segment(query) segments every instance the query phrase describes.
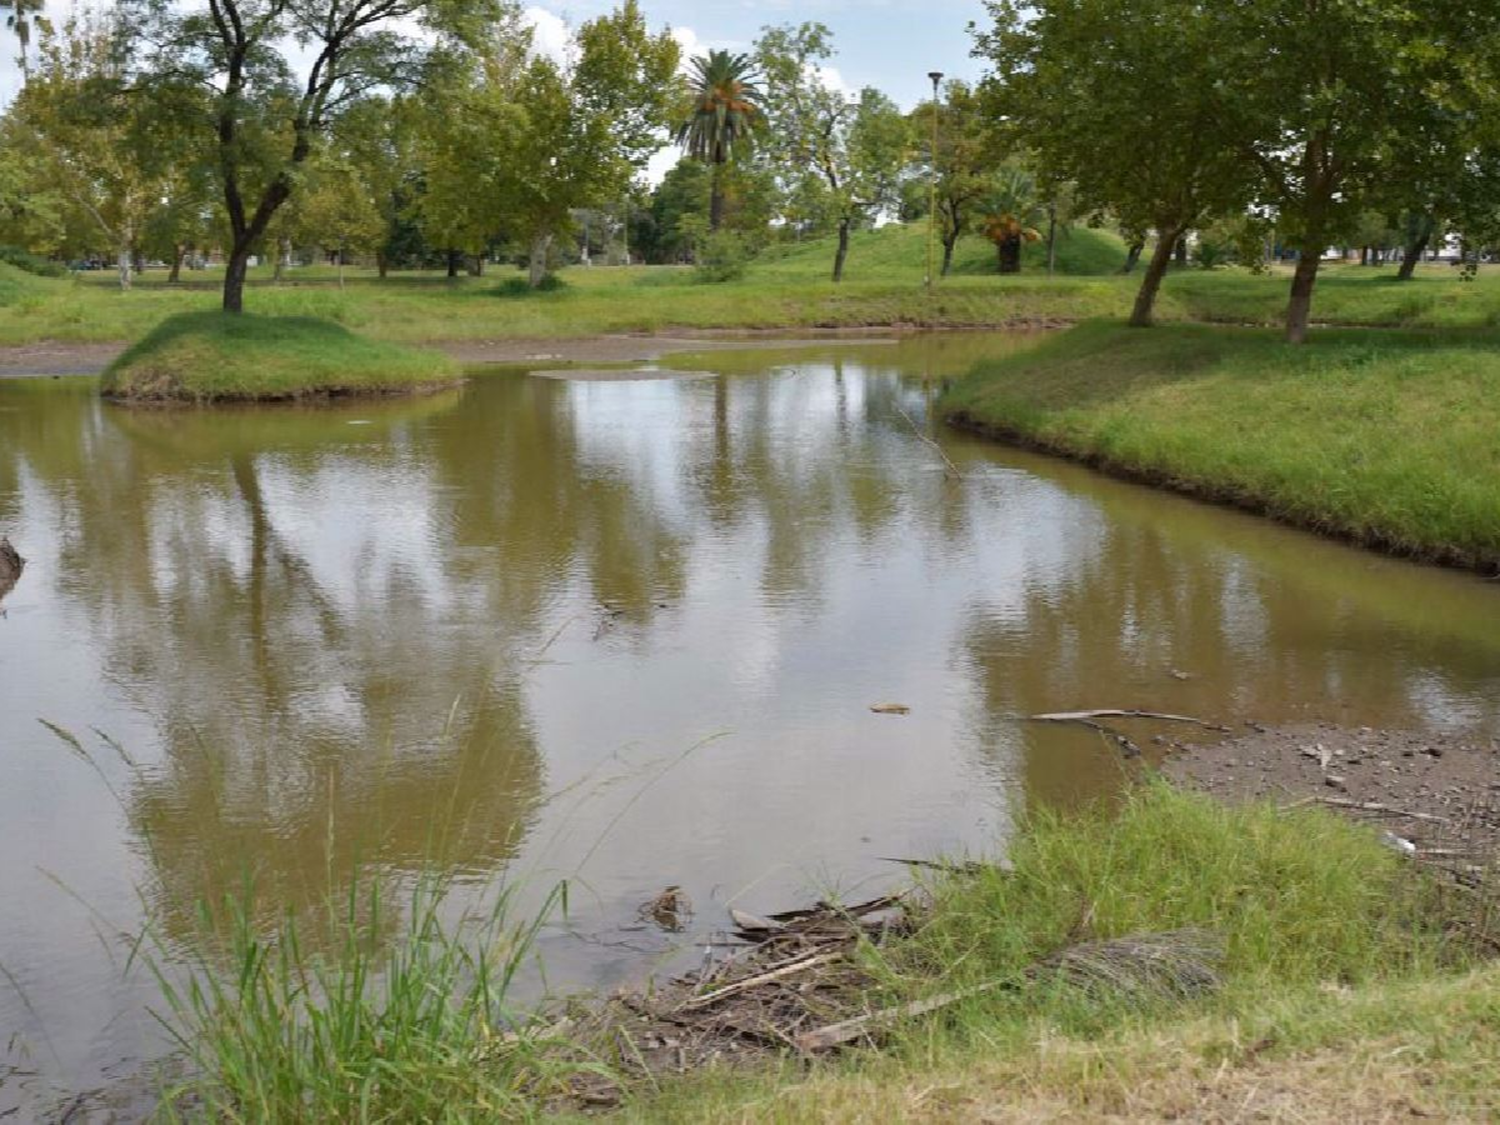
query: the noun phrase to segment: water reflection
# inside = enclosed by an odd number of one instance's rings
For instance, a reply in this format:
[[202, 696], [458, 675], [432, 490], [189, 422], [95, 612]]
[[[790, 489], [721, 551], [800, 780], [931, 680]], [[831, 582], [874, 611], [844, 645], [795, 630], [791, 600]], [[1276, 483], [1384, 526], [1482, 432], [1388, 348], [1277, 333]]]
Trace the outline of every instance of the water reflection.
[[[310, 410], [124, 412], [98, 404], [87, 381], [0, 383], [0, 525], [33, 561], [0, 623], [0, 887], [31, 908], [0, 918], [0, 959], [24, 986], [36, 1013], [0, 989], [0, 1022], [38, 1043], [44, 1022], [65, 1079], [82, 1083], [122, 1055], [150, 1050], [120, 1013], [140, 1009], [150, 989], [126, 987], [54, 877], [127, 930], [143, 906], [179, 937], [195, 924], [195, 904], [256, 878], [259, 911], [310, 910], [364, 882], [396, 885], [431, 862], [480, 891], [503, 873], [581, 877], [572, 923], [546, 938], [554, 984], [606, 983], [647, 968], [666, 940], [636, 931], [635, 904], [672, 882], [688, 889], [709, 929], [728, 900], [774, 909], [799, 891], [897, 879], [883, 857], [1001, 846], [1018, 802], [1072, 803], [1114, 793], [1122, 774], [1118, 755], [1086, 732], [1028, 725], [1026, 714], [1074, 707], [1131, 706], [1267, 722], [1313, 718], [1500, 731], [1500, 591], [1472, 579], [1380, 560], [1246, 518], [1103, 480], [1074, 467], [937, 432], [962, 479], [921, 439], [933, 386], [982, 355], [1029, 341], [974, 334], [867, 347], [833, 346], [678, 358], [718, 379], [578, 384], [497, 372], [437, 399]], [[123, 811], [35, 719], [117, 738], [139, 769], [100, 755]], [[868, 705], [892, 699], [914, 708], [906, 720], [871, 716]]]

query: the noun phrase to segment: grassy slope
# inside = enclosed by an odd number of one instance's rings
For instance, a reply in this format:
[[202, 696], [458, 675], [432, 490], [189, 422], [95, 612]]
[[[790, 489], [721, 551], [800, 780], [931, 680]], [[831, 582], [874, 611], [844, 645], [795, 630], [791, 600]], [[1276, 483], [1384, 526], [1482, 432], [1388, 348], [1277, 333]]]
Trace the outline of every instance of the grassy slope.
[[281, 400], [334, 395], [398, 393], [450, 384], [457, 379], [457, 367], [446, 357], [362, 338], [336, 324], [310, 317], [228, 316], [215, 311], [172, 315], [117, 359], [105, 373], [101, 388], [106, 395], [132, 401], [190, 401]]
[[1096, 322], [1081, 326], [1021, 355], [981, 365], [947, 395], [945, 409], [965, 419], [1073, 456], [1193, 492], [1240, 503], [1283, 519], [1400, 552], [1482, 568], [1500, 561], [1500, 335], [1348, 330], [1319, 331], [1305, 348], [1289, 349], [1272, 330], [1173, 326], [1142, 332]]
[[[939, 882], [935, 919], [890, 961], [897, 992], [917, 995], [998, 980], [1016, 983], [908, 1029], [882, 1053], [865, 1052], [806, 1073], [790, 1066], [775, 1076], [706, 1075], [646, 1099], [631, 1114], [644, 1120], [977, 1120], [1094, 1119], [1109, 1112], [1150, 1120], [1209, 1109], [1233, 1118], [1251, 1104], [1303, 1121], [1358, 1105], [1373, 1119], [1401, 1108], [1401, 1098], [1438, 1114], [1500, 1108], [1500, 971], [1469, 973], [1473, 955], [1444, 934], [1444, 924], [1461, 899], [1425, 883], [1368, 831], [1321, 812], [1285, 814], [1270, 806], [1228, 808], [1206, 798], [1152, 787], [1134, 797], [1116, 821], [1041, 819], [1011, 849], [1012, 869]], [[1110, 999], [1043, 982], [1025, 983], [1025, 966], [1074, 940], [1082, 921], [1092, 939], [1199, 926], [1225, 936], [1228, 952], [1219, 991], [1187, 1002]]]

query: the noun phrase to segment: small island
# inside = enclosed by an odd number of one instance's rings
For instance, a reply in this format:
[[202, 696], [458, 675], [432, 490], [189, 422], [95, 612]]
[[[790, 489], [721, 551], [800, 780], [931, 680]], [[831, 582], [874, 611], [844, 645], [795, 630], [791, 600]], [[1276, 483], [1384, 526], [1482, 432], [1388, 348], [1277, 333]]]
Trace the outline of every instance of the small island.
[[121, 355], [104, 372], [100, 393], [110, 400], [128, 404], [262, 402], [293, 401], [351, 396], [425, 393], [451, 386], [462, 380], [458, 365], [441, 353], [403, 347], [362, 337], [331, 321], [309, 317], [234, 315], [215, 311], [178, 314], [167, 319]]

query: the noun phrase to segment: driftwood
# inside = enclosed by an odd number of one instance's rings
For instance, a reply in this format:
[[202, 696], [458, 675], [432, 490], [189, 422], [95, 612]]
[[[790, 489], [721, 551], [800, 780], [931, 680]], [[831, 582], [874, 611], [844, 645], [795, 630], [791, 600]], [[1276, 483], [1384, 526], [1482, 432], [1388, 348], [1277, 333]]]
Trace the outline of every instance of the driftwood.
[[1228, 727], [1191, 717], [1143, 710], [1111, 709], [1094, 709], [1082, 711], [1049, 713], [1028, 716], [1029, 720], [1035, 722], [1082, 725], [1114, 740], [1129, 758], [1141, 755], [1141, 748], [1127, 736], [1102, 723], [1099, 719], [1143, 719], [1196, 725], [1215, 732], [1229, 733]]
[[1039, 714], [1030, 716], [1031, 721], [1057, 723], [1089, 723], [1100, 719], [1123, 718], [1146, 719], [1195, 725], [1215, 732], [1229, 733], [1228, 727], [1193, 717], [1142, 710], [1110, 709], [1095, 709], [1082, 711]]

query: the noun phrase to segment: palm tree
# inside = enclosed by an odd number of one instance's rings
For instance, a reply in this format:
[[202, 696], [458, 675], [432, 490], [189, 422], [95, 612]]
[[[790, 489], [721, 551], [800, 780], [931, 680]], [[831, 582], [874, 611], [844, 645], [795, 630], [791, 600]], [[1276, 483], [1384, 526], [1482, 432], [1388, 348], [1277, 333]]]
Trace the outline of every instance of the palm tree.
[[997, 246], [1000, 274], [1019, 273], [1021, 268], [1021, 250], [1025, 243], [1038, 241], [1041, 237], [1036, 227], [1045, 217], [1045, 211], [1038, 197], [1035, 179], [1022, 169], [1011, 167], [1001, 171], [986, 203], [980, 231]]
[[678, 128], [676, 140], [686, 155], [712, 165], [710, 220], [711, 231], [719, 229], [723, 215], [722, 169], [732, 157], [736, 146], [752, 137], [760, 118], [758, 76], [748, 55], [713, 50], [692, 60], [692, 102], [686, 118]]

